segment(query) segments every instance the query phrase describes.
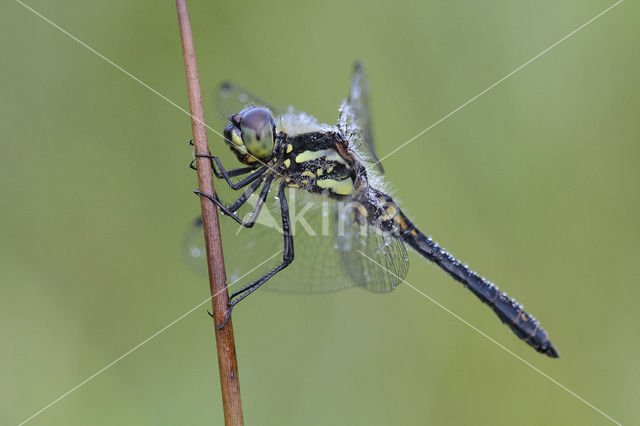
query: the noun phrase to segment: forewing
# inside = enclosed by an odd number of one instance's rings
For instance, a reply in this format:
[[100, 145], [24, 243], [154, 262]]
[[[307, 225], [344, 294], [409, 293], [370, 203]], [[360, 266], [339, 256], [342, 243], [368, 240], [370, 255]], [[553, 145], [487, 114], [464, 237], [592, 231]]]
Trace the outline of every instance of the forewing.
[[364, 158], [361, 160], [373, 164], [379, 172], [384, 173], [383, 167], [376, 153], [372, 134], [368, 94], [368, 84], [364, 72], [362, 64], [357, 62], [354, 66], [351, 82], [349, 97], [344, 101], [340, 108], [340, 114], [338, 126], [343, 133], [348, 137], [351, 144]]

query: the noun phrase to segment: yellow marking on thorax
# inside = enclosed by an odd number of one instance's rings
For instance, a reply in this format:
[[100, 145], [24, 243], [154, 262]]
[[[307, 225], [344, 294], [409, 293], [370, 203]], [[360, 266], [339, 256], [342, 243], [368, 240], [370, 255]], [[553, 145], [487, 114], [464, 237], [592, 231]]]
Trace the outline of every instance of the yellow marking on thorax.
[[318, 168], [316, 172], [317, 176], [322, 176], [324, 171], [322, 170], [324, 169]]
[[323, 179], [316, 182], [318, 186], [322, 188], [326, 188], [330, 189], [334, 193], [340, 195], [347, 195], [352, 193], [354, 189], [351, 179], [338, 180], [332, 179]]
[[291, 160], [289, 159], [285, 159], [287, 160], [283, 160], [285, 161], [283, 162], [286, 168], [289, 168], [291, 163]]
[[301, 153], [296, 156], [295, 161], [298, 163], [302, 163], [310, 161], [324, 157], [327, 161], [331, 161], [335, 162], [340, 163], [346, 166], [347, 164], [343, 158], [333, 149], [323, 149], [325, 150], [312, 151], [308, 150]]
[[307, 176], [313, 178], [317, 177], [316, 176], [312, 171], [306, 170], [300, 174], [303, 176]]
[[291, 144], [287, 144], [286, 151], [286, 153], [288, 153], [292, 152], [293, 148]]

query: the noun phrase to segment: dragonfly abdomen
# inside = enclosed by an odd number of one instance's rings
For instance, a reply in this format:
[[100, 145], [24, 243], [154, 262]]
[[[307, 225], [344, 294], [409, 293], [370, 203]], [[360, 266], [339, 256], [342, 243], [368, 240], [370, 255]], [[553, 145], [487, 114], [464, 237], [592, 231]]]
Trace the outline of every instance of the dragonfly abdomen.
[[401, 223], [403, 241], [426, 258], [435, 263], [456, 280], [472, 291], [480, 300], [490, 306], [503, 323], [507, 324], [515, 334], [539, 352], [544, 353], [550, 357], [556, 358], [560, 356], [551, 343], [545, 330], [541, 328], [537, 320], [532, 316], [524, 311], [523, 307], [513, 299], [509, 297], [496, 286], [462, 264], [449, 253], [432, 240], [417, 229], [403, 213], [399, 212], [402, 217], [396, 220]]

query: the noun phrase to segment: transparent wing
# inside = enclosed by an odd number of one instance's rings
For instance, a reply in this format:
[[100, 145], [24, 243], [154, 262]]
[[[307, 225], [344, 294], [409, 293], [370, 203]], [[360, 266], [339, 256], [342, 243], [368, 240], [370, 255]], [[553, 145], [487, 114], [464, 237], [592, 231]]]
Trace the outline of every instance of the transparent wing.
[[250, 106], [257, 106], [266, 108], [274, 114], [278, 114], [283, 112], [283, 108], [278, 108], [271, 105], [244, 89], [230, 82], [222, 82], [215, 97], [215, 107], [225, 120], [230, 116], [239, 112], [243, 109]]
[[[292, 264], [272, 278], [263, 288], [276, 291], [298, 293], [328, 293], [352, 287], [359, 287], [378, 293], [392, 291], [406, 275], [408, 268], [408, 260], [404, 243], [388, 235], [382, 235], [370, 226], [361, 227], [353, 218], [352, 212], [342, 212], [334, 202], [296, 190], [290, 190], [288, 196], [294, 241], [295, 258]], [[279, 200], [271, 199], [261, 213], [257, 224], [251, 229], [242, 228], [226, 216], [220, 218], [221, 230], [229, 285], [239, 288], [250, 283], [272, 268], [281, 260], [283, 241], [280, 219]], [[188, 263], [206, 275], [206, 266], [201, 224], [198, 220], [193, 226], [186, 237], [184, 251]], [[254, 271], [248, 272], [254, 267], [274, 255], [271, 260]]]
[[383, 232], [379, 229], [367, 223], [360, 223], [356, 220], [354, 211], [348, 210], [337, 212], [338, 218], [336, 222], [338, 227], [336, 235], [337, 243], [337, 252], [343, 267], [348, 273], [351, 280], [358, 286], [373, 292], [383, 293], [392, 291], [406, 277], [408, 270], [408, 256], [403, 242], [393, 236], [394, 232]]
[[376, 153], [372, 134], [369, 108], [368, 91], [368, 85], [364, 72], [362, 64], [356, 62], [354, 68], [351, 79], [351, 84], [349, 97], [343, 103], [340, 108], [340, 116], [338, 122], [338, 126], [343, 133], [348, 137], [352, 146], [363, 156], [362, 160], [375, 165], [375, 168], [381, 173], [385, 173]]
[[314, 131], [331, 130], [331, 126], [329, 126], [319, 123], [316, 118], [302, 111], [296, 110], [292, 106], [280, 107], [271, 105], [242, 88], [230, 82], [225, 82], [220, 87], [216, 96], [216, 107], [224, 120], [230, 116], [239, 112], [243, 109], [250, 106], [256, 106], [263, 107], [269, 110], [274, 116], [278, 129], [284, 131], [290, 136]]

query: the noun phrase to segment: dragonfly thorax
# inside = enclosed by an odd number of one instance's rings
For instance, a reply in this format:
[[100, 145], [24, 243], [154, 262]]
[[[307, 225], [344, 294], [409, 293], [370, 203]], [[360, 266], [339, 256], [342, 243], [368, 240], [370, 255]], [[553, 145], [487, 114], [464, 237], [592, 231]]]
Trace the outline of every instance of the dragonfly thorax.
[[335, 198], [340, 198], [354, 193], [358, 167], [347, 147], [347, 143], [339, 132], [323, 131], [305, 133], [286, 138], [282, 145], [282, 153], [281, 169], [289, 186], [303, 189], [310, 192], [324, 193]]

